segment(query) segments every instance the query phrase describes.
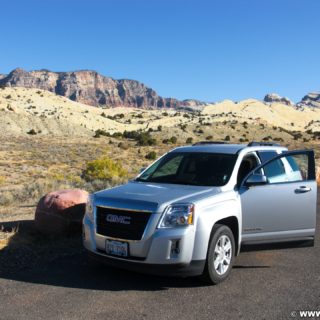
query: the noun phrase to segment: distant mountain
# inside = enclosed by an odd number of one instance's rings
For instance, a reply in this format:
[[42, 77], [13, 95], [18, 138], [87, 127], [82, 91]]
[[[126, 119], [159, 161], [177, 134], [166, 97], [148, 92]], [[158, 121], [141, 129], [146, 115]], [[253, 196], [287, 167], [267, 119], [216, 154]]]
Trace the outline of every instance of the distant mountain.
[[274, 93], [270, 93], [265, 96], [263, 101], [269, 103], [281, 103], [286, 105], [293, 106], [294, 104], [289, 98], [280, 96], [280, 95]]
[[29, 72], [19, 68], [17, 68], [7, 75], [0, 78], [0, 86], [14, 87], [37, 88], [49, 91], [68, 98], [74, 101], [94, 106], [102, 106], [119, 107], [117, 106], [144, 108], [175, 108], [205, 105], [204, 103], [196, 100], [188, 100], [182, 101], [172, 98], [164, 98], [160, 96], [152, 89], [137, 81], [124, 79], [118, 80], [104, 76], [94, 71], [86, 70], [70, 72], [52, 72], [48, 70], [38, 70]]
[[297, 105], [297, 106], [302, 107], [307, 106], [305, 107], [309, 107], [320, 108], [320, 92], [312, 92], [303, 97], [303, 98]]
[[0, 80], [6, 77], [6, 75], [4, 74], [0, 74]]

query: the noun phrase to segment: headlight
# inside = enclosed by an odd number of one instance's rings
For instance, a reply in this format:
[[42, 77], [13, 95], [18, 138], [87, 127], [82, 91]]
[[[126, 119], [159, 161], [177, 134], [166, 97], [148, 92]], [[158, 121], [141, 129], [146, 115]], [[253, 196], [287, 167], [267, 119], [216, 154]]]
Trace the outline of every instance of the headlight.
[[88, 200], [86, 206], [86, 210], [85, 212], [88, 217], [92, 220], [93, 220], [93, 195], [89, 195], [88, 198]]
[[158, 226], [160, 228], [167, 228], [180, 227], [185, 226], [192, 225], [194, 221], [194, 204], [175, 204], [167, 207], [165, 210]]

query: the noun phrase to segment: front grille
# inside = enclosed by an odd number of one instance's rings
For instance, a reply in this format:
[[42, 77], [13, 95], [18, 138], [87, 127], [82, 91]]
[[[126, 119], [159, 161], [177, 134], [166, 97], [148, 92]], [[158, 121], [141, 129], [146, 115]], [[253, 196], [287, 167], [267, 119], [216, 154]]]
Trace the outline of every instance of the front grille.
[[115, 238], [130, 240], [141, 240], [145, 229], [151, 215], [151, 212], [138, 211], [134, 211], [130, 210], [109, 208], [103, 207], [97, 207], [96, 221], [97, 229], [98, 234], [110, 237]]

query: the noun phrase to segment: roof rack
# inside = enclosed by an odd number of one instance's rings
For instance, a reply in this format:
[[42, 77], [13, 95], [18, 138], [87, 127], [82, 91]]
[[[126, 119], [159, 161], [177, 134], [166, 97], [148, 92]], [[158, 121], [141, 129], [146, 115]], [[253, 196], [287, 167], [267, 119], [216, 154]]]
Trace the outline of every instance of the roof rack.
[[261, 142], [254, 141], [250, 142], [247, 146], [249, 147], [256, 146], [281, 146], [280, 144], [271, 142]]
[[227, 144], [226, 142], [220, 141], [199, 141], [201, 142], [197, 142], [192, 145], [193, 146], [201, 145], [212, 144]]

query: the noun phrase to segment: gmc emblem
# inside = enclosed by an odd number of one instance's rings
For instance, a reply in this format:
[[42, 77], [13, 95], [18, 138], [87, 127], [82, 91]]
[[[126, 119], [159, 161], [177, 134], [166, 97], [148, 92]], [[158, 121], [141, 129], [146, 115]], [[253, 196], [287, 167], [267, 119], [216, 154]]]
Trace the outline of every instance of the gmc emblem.
[[112, 223], [129, 224], [131, 223], [131, 217], [127, 216], [121, 216], [110, 214], [109, 213], [106, 217], [106, 221]]

